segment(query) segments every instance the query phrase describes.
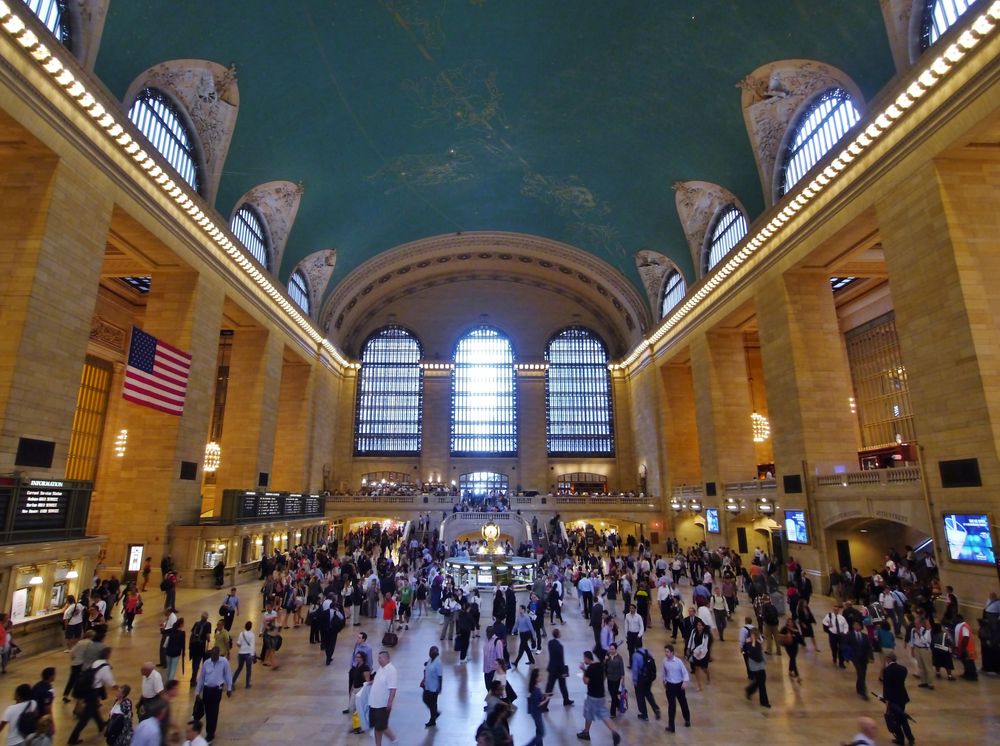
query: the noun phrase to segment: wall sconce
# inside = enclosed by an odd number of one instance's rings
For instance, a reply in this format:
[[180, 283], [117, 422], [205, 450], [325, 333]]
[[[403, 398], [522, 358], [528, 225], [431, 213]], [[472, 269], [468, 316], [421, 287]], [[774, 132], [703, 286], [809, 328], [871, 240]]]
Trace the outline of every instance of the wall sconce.
[[735, 514], [740, 512], [741, 508], [740, 504], [735, 498], [729, 497], [726, 502], [725, 509], [729, 512]]
[[679, 512], [683, 509], [683, 505], [676, 499], [672, 499], [670, 506], [673, 511]]
[[114, 445], [114, 453], [117, 458], [123, 458], [126, 452], [128, 433], [127, 429], [123, 428], [119, 432], [116, 437]]
[[255, 541], [256, 545], [261, 546], [263, 545], [263, 538], [257, 538]]
[[221, 552], [225, 550], [227, 545], [224, 543], [219, 543], [217, 546], [217, 551]]
[[757, 503], [757, 509], [759, 513], [767, 515], [773, 514], [777, 506], [773, 503], [768, 501], [767, 497], [761, 497]]
[[702, 505], [699, 500], [695, 499], [691, 499], [688, 503], [687, 507], [691, 512], [698, 513], [702, 512]]
[[65, 577], [70, 580], [79, 578], [79, 573], [73, 567], [72, 563], [68, 563], [67, 565], [69, 569]]
[[207, 444], [205, 448], [205, 453], [203, 471], [206, 473], [213, 473], [217, 471], [221, 464], [221, 446], [214, 441]]

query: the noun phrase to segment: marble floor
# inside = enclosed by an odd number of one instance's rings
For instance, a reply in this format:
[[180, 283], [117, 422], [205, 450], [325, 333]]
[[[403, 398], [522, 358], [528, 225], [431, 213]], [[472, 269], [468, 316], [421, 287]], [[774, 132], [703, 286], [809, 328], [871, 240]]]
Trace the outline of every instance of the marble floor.
[[[785, 672], [786, 658], [769, 658], [768, 687], [773, 708], [766, 711], [743, 697], [744, 668], [735, 643], [729, 636], [713, 650], [712, 681], [703, 692], [689, 691], [693, 727], [669, 735], [660, 721], [639, 722], [634, 706], [617, 720], [625, 745], [642, 743], [802, 745], [847, 743], [855, 732], [856, 717], [868, 715], [881, 724], [883, 708], [874, 698], [866, 702], [855, 696], [853, 671], [833, 668], [824, 638], [820, 640], [821, 653], [807, 652], [798, 656], [802, 683], [792, 683]], [[361, 627], [349, 627], [342, 633], [332, 666], [326, 667], [317, 646], [308, 645], [308, 628], [286, 630], [278, 670], [255, 665], [251, 691], [238, 684], [232, 699], [223, 701], [216, 744], [368, 744], [372, 736], [348, 734], [346, 675], [354, 630], [365, 630], [377, 644], [382, 624], [366, 619]], [[421, 701], [420, 679], [429, 646], [438, 643], [440, 628], [434, 618], [415, 619], [391, 654], [400, 674], [400, 688], [391, 720], [402, 746], [471, 745], [482, 715], [484, 689], [481, 671], [481, 640], [474, 640], [468, 665], [457, 664], [458, 655], [445, 645], [445, 680], [440, 705], [442, 715], [435, 730], [423, 728], [428, 715]], [[996, 744], [1000, 730], [1000, 679], [982, 676], [978, 683], [938, 681], [935, 691], [919, 689], [913, 675], [908, 680], [914, 733], [919, 744]], [[578, 704], [563, 708], [557, 697], [546, 719], [548, 746], [578, 743], [585, 689], [574, 664], [592, 640], [575, 598], [568, 600], [561, 629], [571, 668], [570, 695]], [[132, 635], [114, 626], [109, 636], [116, 679], [138, 690], [141, 662], [155, 657], [158, 641], [157, 614], [140, 616]], [[44, 666], [58, 667], [57, 691], [61, 691], [68, 668], [68, 654], [56, 652], [15, 660], [0, 682], [0, 707], [12, 702], [15, 685], [35, 682]], [[515, 745], [521, 746], [533, 736], [533, 724], [526, 711], [527, 666], [523, 663], [510, 677], [523, 705], [511, 722]], [[178, 599], [180, 614], [191, 621], [207, 610], [214, 616], [224, 593], [180, 589]], [[259, 621], [260, 597], [256, 583], [240, 588], [244, 609], [239, 621]], [[72, 726], [71, 705], [56, 702], [57, 742], [64, 743]], [[185, 687], [175, 707], [175, 722], [184, 722], [194, 695]], [[660, 657], [667, 635], [662, 628], [647, 633], [646, 645]], [[611, 744], [609, 730], [596, 723], [592, 731], [593, 744]], [[828, 598], [814, 598], [813, 610], [818, 618], [830, 608]], [[82, 736], [88, 744], [104, 743], [91, 724]], [[159, 592], [146, 593], [147, 609], [156, 608]], [[878, 692], [877, 672], [869, 670], [869, 687]], [[659, 685], [653, 692], [665, 711], [664, 693]], [[888, 744], [891, 738], [882, 728], [877, 743]], [[900, 658], [915, 669], [907, 654]], [[745, 607], [739, 608], [736, 618], [742, 619]]]

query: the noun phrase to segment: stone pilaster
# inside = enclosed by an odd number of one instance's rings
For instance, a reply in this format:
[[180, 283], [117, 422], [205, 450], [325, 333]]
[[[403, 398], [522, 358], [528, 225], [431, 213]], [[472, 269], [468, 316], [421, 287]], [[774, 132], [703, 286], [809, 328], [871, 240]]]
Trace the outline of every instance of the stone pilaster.
[[546, 412], [546, 371], [521, 370], [516, 373], [518, 417], [518, 462], [517, 473], [511, 475], [510, 491], [516, 490], [519, 483], [523, 489], [534, 489], [545, 492], [552, 481], [553, 472], [548, 471]]
[[447, 484], [453, 479], [458, 479], [457, 474], [452, 474], [450, 467], [450, 422], [451, 400], [451, 370], [425, 370], [423, 388], [423, 421], [420, 477], [422, 481], [428, 481], [432, 475]]
[[[664, 439], [669, 487], [701, 484], [702, 478], [697, 418], [692, 370], [689, 365], [668, 365], [661, 367], [664, 393], [665, 411]], [[663, 495], [669, 502], [670, 493]]]
[[309, 482], [309, 464], [311, 456], [311, 445], [309, 435], [312, 430], [314, 367], [306, 363], [285, 360], [282, 367], [277, 412], [277, 421], [274, 446], [274, 456], [271, 473], [271, 484], [276, 490], [293, 492], [307, 490]]

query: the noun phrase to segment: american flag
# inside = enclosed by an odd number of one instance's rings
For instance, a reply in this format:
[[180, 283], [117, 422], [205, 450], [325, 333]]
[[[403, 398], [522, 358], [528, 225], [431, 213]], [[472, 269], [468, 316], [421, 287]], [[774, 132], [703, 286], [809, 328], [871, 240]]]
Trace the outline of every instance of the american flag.
[[191, 355], [161, 341], [133, 326], [124, 383], [123, 399], [174, 415], [182, 415], [191, 362]]

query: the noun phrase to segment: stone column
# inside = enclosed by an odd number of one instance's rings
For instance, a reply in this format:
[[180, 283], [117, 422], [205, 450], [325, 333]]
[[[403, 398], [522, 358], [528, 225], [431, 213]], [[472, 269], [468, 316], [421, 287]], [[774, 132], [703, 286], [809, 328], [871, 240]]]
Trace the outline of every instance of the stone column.
[[5, 148], [0, 156], [0, 264], [0, 454], [0, 473], [13, 471], [18, 440], [23, 436], [56, 443], [51, 469], [24, 466], [34, 475], [64, 476], [71, 430], [96, 298], [113, 203], [107, 191], [93, 188], [88, 174], [74, 170], [63, 161], [31, 153], [20, 155], [17, 148]]
[[889, 276], [901, 351], [907, 374], [926, 483], [930, 519], [943, 582], [953, 584], [960, 598], [981, 598], [982, 582], [996, 583], [995, 569], [951, 562], [944, 546], [942, 512], [985, 513], [996, 508], [995, 491], [985, 487], [943, 487], [938, 463], [958, 459], [976, 459], [983, 485], [995, 485], [1000, 477], [1000, 346], [996, 341], [1000, 321], [1000, 289], [996, 280], [1000, 266], [1000, 212], [997, 208], [1000, 191], [1000, 163], [991, 160], [955, 159], [926, 163], [876, 208]]
[[221, 465], [217, 472], [216, 511], [221, 507], [222, 491], [229, 489], [253, 489], [257, 486], [259, 473], [270, 473], [273, 456], [283, 349], [281, 338], [265, 329], [241, 329], [235, 331], [232, 338], [225, 416], [221, 439]]
[[89, 532], [108, 536], [106, 565], [111, 573], [123, 566], [127, 543], [145, 544], [147, 556], [153, 556], [155, 567], [167, 549], [169, 525], [197, 523], [201, 511], [200, 472], [191, 479], [181, 479], [181, 461], [201, 465], [214, 398], [218, 344], [224, 294], [222, 279], [190, 272], [154, 273], [141, 327], [144, 331], [192, 355], [192, 359], [183, 415], [175, 416], [128, 402], [119, 407], [118, 426], [130, 430], [126, 455], [108, 466], [105, 483], [98, 485], [101, 505], [92, 513]]
[[517, 472], [510, 474], [511, 480], [510, 489], [513, 494], [519, 483], [523, 489], [536, 489], [543, 493], [548, 491], [554, 473], [548, 470], [546, 411], [546, 373], [542, 370], [518, 370], [516, 374], [518, 421], [518, 463]]
[[276, 490], [296, 492], [308, 490], [309, 482], [308, 467], [310, 459], [310, 434], [312, 427], [313, 367], [305, 362], [287, 360], [283, 362], [277, 408], [277, 418], [271, 479], [271, 484]]
[[432, 474], [448, 485], [453, 478], [457, 481], [458, 475], [452, 473], [450, 467], [450, 422], [451, 400], [451, 370], [424, 370], [423, 381], [423, 419], [420, 475], [421, 481], [428, 481]]
[[[697, 417], [692, 369], [689, 365], [677, 365], [667, 364], [660, 369], [663, 382], [665, 409], [664, 437], [668, 477], [670, 488], [686, 485], [696, 485], [702, 483], [698, 417]], [[665, 496], [669, 504], [670, 493]]]

